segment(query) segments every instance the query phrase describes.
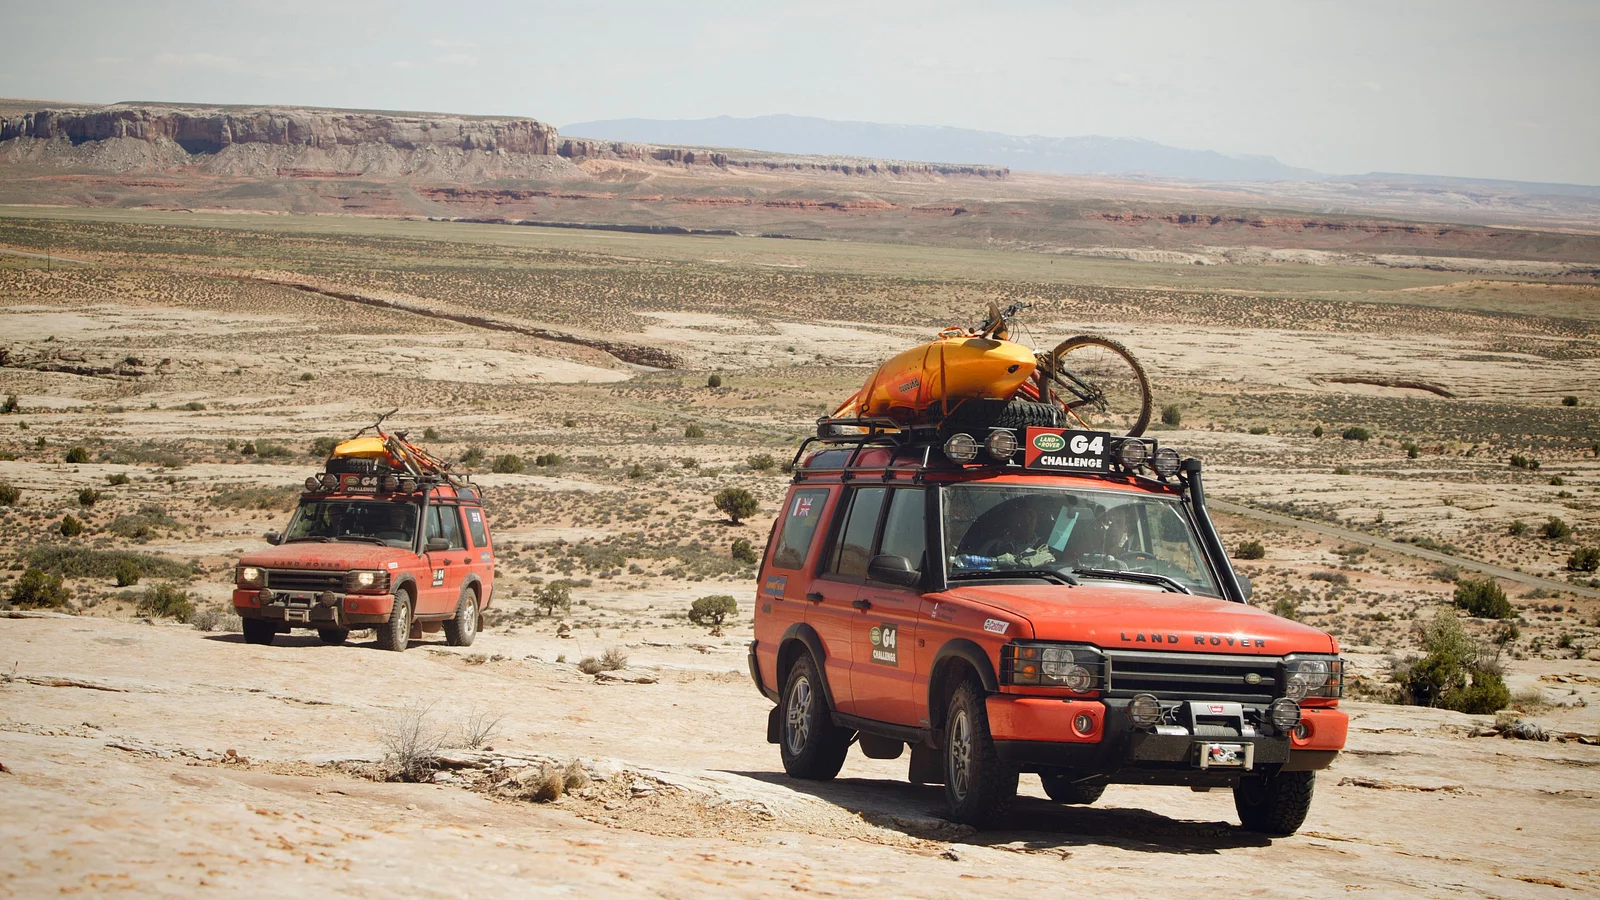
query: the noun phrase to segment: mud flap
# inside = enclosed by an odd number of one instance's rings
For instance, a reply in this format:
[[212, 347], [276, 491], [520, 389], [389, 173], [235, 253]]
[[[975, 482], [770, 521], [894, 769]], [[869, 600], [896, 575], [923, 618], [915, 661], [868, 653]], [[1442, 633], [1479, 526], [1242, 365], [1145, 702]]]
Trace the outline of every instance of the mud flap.
[[780, 714], [780, 707], [774, 706], [769, 712], [767, 724], [767, 732], [766, 739], [768, 743], [777, 744], [781, 742], [781, 738], [782, 718]]
[[943, 762], [941, 752], [924, 742], [912, 746], [910, 755], [908, 779], [912, 784], [923, 784], [936, 785], [945, 783]]

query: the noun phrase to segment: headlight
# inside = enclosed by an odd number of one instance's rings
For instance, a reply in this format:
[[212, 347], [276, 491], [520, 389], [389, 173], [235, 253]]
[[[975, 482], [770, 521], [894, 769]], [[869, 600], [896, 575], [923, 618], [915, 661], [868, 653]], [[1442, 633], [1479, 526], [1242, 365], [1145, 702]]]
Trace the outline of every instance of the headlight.
[[963, 463], [969, 462], [976, 458], [978, 450], [977, 442], [971, 435], [964, 433], [957, 433], [949, 438], [943, 446], [943, 452], [952, 462]]
[[373, 592], [387, 590], [389, 578], [388, 572], [372, 570], [359, 570], [347, 573], [345, 577], [345, 588], [347, 592]]
[[1307, 698], [1329, 698], [1336, 699], [1342, 696], [1342, 660], [1335, 656], [1292, 655], [1285, 659], [1286, 690], [1285, 695], [1290, 699], [1297, 701]]
[[241, 566], [236, 569], [236, 584], [242, 587], [261, 587], [264, 583], [264, 573], [260, 568], [251, 566]]
[[1103, 686], [1104, 658], [1098, 649], [1088, 645], [1012, 643], [1002, 647], [1002, 681], [1009, 684], [1065, 687], [1075, 693], [1087, 693], [1098, 690]]

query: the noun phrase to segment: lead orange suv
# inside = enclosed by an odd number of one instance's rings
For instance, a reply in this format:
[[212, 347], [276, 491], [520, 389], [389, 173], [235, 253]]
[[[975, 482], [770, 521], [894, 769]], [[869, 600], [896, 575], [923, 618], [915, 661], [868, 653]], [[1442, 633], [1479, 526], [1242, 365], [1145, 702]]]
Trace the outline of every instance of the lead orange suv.
[[824, 780], [837, 775], [853, 742], [870, 759], [895, 759], [910, 747], [909, 779], [943, 786], [953, 819], [982, 827], [1001, 820], [1024, 772], [1038, 774], [1049, 797], [1064, 803], [1091, 804], [1113, 783], [1230, 788], [1244, 828], [1279, 836], [1297, 831], [1309, 811], [1316, 771], [1327, 767], [1345, 744], [1348, 717], [1338, 709], [1343, 666], [1332, 636], [1248, 605], [1250, 583], [1234, 571], [1206, 509], [1200, 464], [1148, 439], [1039, 427], [948, 435], [902, 431], [885, 422], [853, 419], [849, 436], [831, 421], [795, 455], [794, 481], [769, 540], [760, 575], [750, 669], [760, 691], [775, 703], [766, 730], [790, 776]]

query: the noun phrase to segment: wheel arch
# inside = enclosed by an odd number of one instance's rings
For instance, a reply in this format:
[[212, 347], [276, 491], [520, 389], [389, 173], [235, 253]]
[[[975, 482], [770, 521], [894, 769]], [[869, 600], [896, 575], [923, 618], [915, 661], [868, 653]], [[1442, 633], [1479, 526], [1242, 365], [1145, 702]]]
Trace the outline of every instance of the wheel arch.
[[949, 697], [959, 683], [968, 675], [977, 678], [986, 692], [998, 692], [998, 683], [991, 660], [980, 645], [968, 639], [956, 638], [947, 642], [939, 648], [929, 669], [928, 694], [928, 715], [930, 728], [942, 730]]
[[825, 665], [826, 655], [822, 640], [813, 627], [803, 622], [790, 625], [780, 640], [777, 660], [776, 687], [781, 693], [787, 681], [790, 670], [802, 653], [809, 654], [812, 658], [826, 699], [831, 710], [836, 708], [834, 703]]

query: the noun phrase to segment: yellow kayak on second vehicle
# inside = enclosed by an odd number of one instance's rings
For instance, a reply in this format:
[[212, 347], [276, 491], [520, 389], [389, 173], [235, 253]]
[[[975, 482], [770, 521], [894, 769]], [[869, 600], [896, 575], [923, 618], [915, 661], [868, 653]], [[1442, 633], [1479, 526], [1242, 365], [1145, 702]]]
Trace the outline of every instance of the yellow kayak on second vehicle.
[[384, 439], [377, 436], [363, 436], [342, 441], [335, 446], [330, 458], [388, 459], [390, 455]]
[[923, 419], [932, 410], [942, 411], [966, 399], [1009, 399], [1033, 374], [1037, 363], [1032, 349], [1014, 342], [969, 335], [947, 336], [903, 351], [881, 365], [863, 387], [836, 410], [835, 416], [886, 417], [907, 423]]

